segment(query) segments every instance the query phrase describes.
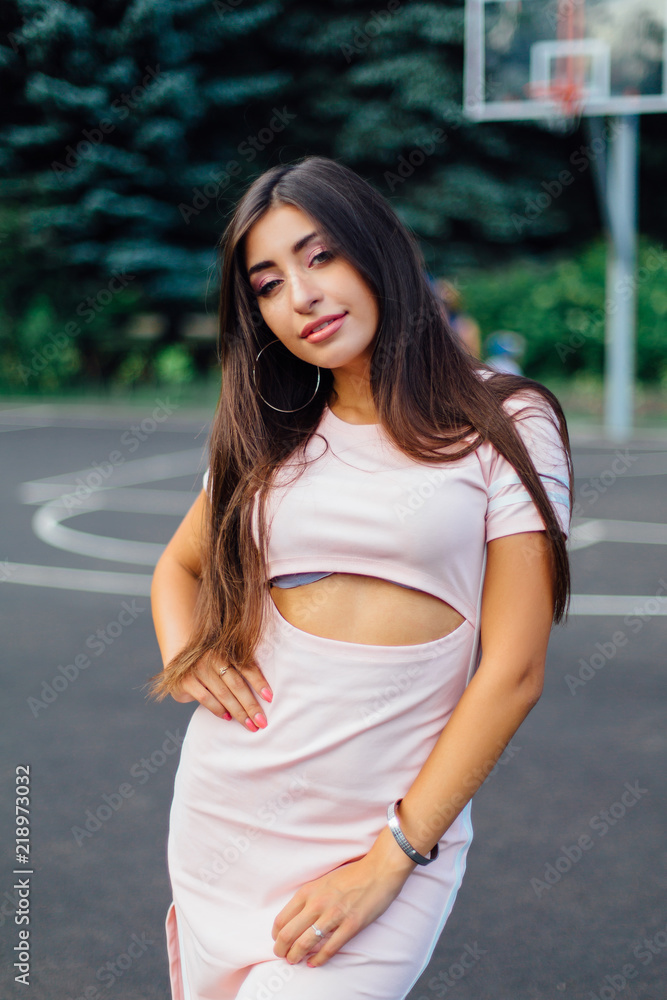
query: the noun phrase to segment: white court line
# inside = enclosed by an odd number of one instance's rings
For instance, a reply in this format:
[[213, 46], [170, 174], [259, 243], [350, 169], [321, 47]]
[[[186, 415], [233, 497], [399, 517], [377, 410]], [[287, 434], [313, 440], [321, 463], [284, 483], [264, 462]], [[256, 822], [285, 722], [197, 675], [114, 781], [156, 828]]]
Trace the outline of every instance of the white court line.
[[[124, 462], [112, 468], [105, 460], [81, 470], [23, 483], [19, 490], [21, 502], [40, 506], [32, 520], [36, 536], [51, 546], [91, 558], [98, 558], [153, 568], [166, 545], [102, 536], [65, 527], [61, 522], [78, 514], [105, 510], [138, 514], [158, 514], [182, 517], [196, 499], [196, 492], [127, 488], [189, 475], [200, 477], [206, 461], [204, 449], [198, 448]], [[0, 581], [32, 586], [143, 596], [149, 595], [152, 575], [8, 563], [0, 571]], [[622, 542], [667, 545], [667, 524], [617, 520], [583, 519], [573, 527], [568, 544], [571, 551], [601, 542]], [[667, 599], [654, 596], [574, 594], [571, 599], [569, 615], [604, 615], [641, 614], [645, 605], [651, 614], [667, 615]], [[98, 469], [108, 467], [108, 476], [102, 475]]]
[[86, 513], [102, 510], [139, 514], [151, 514], [174, 515], [182, 518], [195, 501], [196, 497], [193, 493], [159, 490], [117, 490], [100, 490], [90, 495], [85, 501], [78, 503], [73, 495], [48, 502], [38, 509], [32, 519], [32, 525], [35, 535], [47, 544], [57, 548], [91, 558], [154, 567], [165, 548], [165, 543], [152, 543], [99, 535], [62, 526], [62, 521]]
[[[38, 404], [0, 409], [0, 433], [48, 427], [70, 429], [120, 430], [148, 416], [154, 407], [148, 401], [145, 407], [135, 402], [126, 409], [110, 407], [106, 409], [94, 404], [68, 407], [57, 404]], [[169, 426], [160, 426], [155, 430], [191, 434], [193, 426], [200, 426], [205, 433], [210, 423], [212, 408], [198, 409], [174, 404], [173, 411], [178, 409], [183, 412], [171, 417]]]
[[[30, 586], [132, 596], [150, 596], [152, 575], [114, 572], [108, 572], [13, 563], [5, 563], [3, 572], [7, 574], [0, 581]], [[613, 595], [573, 594], [568, 614], [574, 616], [605, 616], [638, 615], [667, 616], [667, 597], [638, 595]]]
[[572, 528], [568, 544], [569, 551], [573, 551], [602, 542], [663, 545], [667, 545], [667, 524], [659, 522], [641, 522], [625, 520], [597, 519], [590, 519], [578, 524]]
[[41, 429], [54, 426], [51, 421], [30, 423], [26, 424], [7, 426], [0, 426], [0, 433], [6, 433], [27, 430]]
[[2, 571], [9, 575], [0, 578], [0, 582], [39, 587], [131, 596], [149, 596], [152, 575], [127, 573], [96, 571], [91, 570], [27, 564], [5, 563]]
[[604, 528], [602, 520], [586, 520], [571, 527], [570, 535], [567, 541], [567, 547], [569, 552], [571, 552], [596, 544], [604, 540]]
[[[70, 473], [43, 478], [22, 483], [17, 494], [22, 503], [36, 504], [77, 492], [85, 498], [112, 489], [162, 481], [192, 474], [202, 476], [206, 466], [205, 454], [203, 448], [198, 448], [127, 461], [112, 467], [106, 479], [93, 465]], [[100, 465], [111, 465], [104, 458]]]
[[667, 615], [667, 597], [658, 596], [605, 595], [585, 594], [572, 594], [569, 614], [576, 615], [658, 615], [662, 616]]

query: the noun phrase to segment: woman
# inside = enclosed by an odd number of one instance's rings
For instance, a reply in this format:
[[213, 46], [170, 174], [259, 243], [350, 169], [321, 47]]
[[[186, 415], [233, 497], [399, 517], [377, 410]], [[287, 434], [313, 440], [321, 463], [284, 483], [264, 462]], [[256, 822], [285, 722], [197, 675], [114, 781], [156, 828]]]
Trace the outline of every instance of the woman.
[[554, 394], [527, 377], [494, 373], [462, 349], [441, 313], [416, 243], [385, 200], [353, 171], [325, 157], [272, 168], [251, 183], [223, 236], [220, 310], [222, 391], [210, 434], [210, 465], [203, 489], [157, 563], [151, 593], [156, 631], [165, 667], [152, 681], [156, 697], [198, 702], [183, 743], [170, 818], [168, 859], [174, 899], [166, 920], [173, 1000], [249, 1000], [278, 994], [284, 1000], [403, 999], [426, 967], [455, 900], [471, 839], [470, 800], [540, 695], [550, 628], [564, 618], [570, 583], [566, 542], [573, 496], [572, 464], [565, 418]]

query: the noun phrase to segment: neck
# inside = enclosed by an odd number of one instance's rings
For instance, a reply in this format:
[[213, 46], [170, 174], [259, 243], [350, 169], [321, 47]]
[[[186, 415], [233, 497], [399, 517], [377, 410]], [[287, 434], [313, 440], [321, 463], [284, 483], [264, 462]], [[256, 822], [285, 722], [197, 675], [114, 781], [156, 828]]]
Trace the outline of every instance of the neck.
[[367, 366], [362, 367], [345, 366], [345, 368], [331, 369], [334, 377], [332, 394], [329, 404], [330, 410], [345, 419], [352, 418], [350, 422], [367, 423], [378, 422], [378, 416], [370, 387], [370, 379]]

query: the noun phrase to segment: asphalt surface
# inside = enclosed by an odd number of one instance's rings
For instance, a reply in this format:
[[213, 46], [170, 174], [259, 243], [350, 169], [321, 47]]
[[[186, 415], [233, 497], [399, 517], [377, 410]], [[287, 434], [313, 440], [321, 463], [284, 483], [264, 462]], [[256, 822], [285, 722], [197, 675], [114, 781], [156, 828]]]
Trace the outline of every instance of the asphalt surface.
[[[0, 857], [0, 999], [61, 1000], [170, 1000], [164, 920], [171, 898], [166, 861], [168, 816], [180, 744], [195, 706], [148, 702], [144, 684], [161, 666], [146, 588], [153, 554], [165, 545], [201, 486], [209, 415], [145, 408], [131, 412], [39, 407], [0, 409], [2, 543], [0, 550], [2, 669]], [[665, 722], [667, 613], [667, 434], [643, 432], [622, 446], [571, 426], [580, 507], [571, 559], [577, 612], [551, 634], [544, 694], [473, 801], [473, 838], [462, 888], [427, 969], [409, 995], [412, 1000], [664, 1000], [667, 995], [667, 856], [665, 832]], [[16, 861], [14, 815], [16, 768], [30, 765], [30, 856], [28, 865]], [[104, 475], [103, 484], [114, 488], [114, 502], [102, 509], [80, 509], [64, 523], [54, 516], [48, 499], [79, 488], [79, 499], [102, 493], [91, 474]], [[29, 986], [15, 982], [20, 930], [29, 930]], [[31, 922], [15, 923], [16, 908]]]

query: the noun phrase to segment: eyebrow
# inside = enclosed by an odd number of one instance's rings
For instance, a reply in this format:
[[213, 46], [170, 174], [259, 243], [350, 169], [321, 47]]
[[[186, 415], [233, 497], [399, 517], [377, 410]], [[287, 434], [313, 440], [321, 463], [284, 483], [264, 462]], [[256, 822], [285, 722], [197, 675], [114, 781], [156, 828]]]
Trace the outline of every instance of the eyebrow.
[[[313, 239], [320, 236], [320, 234], [316, 232], [311, 232], [311, 233], [299, 239], [292, 247], [292, 252], [295, 254], [299, 252], [305, 245]], [[276, 266], [274, 261], [270, 260], [265, 260], [253, 265], [248, 271], [248, 279], [254, 273], [272, 266]]]

